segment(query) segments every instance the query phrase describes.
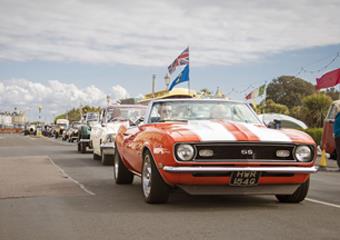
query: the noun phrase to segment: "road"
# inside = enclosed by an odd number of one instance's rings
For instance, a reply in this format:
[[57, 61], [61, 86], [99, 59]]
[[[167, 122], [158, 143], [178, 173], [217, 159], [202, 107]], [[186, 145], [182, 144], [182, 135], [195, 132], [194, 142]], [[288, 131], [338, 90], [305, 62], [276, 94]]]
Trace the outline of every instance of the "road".
[[49, 139], [28, 137], [16, 135], [0, 135], [0, 240], [33, 240], [64, 239], [80, 240], [93, 239], [195, 239], [318, 239], [340, 239], [340, 172], [335, 171], [323, 172], [313, 175], [308, 199], [299, 204], [280, 204], [271, 196], [260, 197], [248, 196], [190, 196], [179, 190], [173, 193], [168, 204], [156, 205], [149, 205], [144, 202], [140, 187], [140, 180], [136, 178], [133, 185], [126, 186], [114, 185], [112, 167], [101, 166], [99, 161], [92, 160], [92, 153], [81, 154], [76, 151], [75, 145]]

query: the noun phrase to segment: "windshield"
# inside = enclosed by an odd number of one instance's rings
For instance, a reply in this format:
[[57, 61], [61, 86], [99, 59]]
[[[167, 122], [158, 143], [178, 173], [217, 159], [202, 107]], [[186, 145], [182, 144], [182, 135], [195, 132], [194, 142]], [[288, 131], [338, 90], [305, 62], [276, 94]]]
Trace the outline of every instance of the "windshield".
[[260, 121], [256, 117], [256, 116], [245, 103], [230, 102], [224, 101], [171, 101], [167, 102], [157, 102], [153, 104], [151, 111], [151, 115], [148, 122], [182, 121], [193, 120], [228, 120], [240, 122], [253, 123], [260, 124]]
[[88, 112], [86, 116], [87, 120], [88, 121], [97, 121], [98, 119], [98, 113], [94, 112], [89, 112], [89, 114]]
[[69, 124], [63, 123], [57, 123], [57, 126], [66, 128], [68, 125]]
[[141, 117], [144, 116], [145, 112], [145, 109], [143, 108], [132, 108], [116, 107], [111, 109], [107, 112], [107, 116], [108, 122], [111, 122], [119, 120], [132, 120], [132, 121], [136, 120]]

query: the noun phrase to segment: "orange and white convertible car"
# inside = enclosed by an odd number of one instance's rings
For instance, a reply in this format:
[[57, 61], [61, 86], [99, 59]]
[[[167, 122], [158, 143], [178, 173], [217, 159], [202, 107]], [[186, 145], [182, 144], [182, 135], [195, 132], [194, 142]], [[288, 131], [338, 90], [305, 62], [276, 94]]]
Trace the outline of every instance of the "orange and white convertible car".
[[150, 102], [145, 117], [135, 124], [120, 127], [116, 140], [116, 153], [114, 159], [114, 177], [117, 184], [132, 184], [134, 175], [140, 176], [143, 194], [147, 203], [161, 203], [167, 201], [172, 188], [178, 187], [190, 194], [228, 194], [239, 195], [258, 194], [275, 195], [280, 202], [298, 203], [304, 199], [308, 192], [310, 174], [317, 172], [317, 168], [314, 164], [316, 156], [316, 144], [310, 136], [301, 131], [289, 129], [270, 129], [263, 124], [248, 104], [240, 102], [223, 100], [172, 99], [167, 99]]

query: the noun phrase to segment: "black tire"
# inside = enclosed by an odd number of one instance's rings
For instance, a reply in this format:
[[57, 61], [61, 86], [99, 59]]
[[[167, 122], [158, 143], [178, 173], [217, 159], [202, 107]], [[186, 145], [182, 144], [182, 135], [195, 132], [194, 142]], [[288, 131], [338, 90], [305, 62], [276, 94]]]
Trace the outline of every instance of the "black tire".
[[[166, 203], [168, 200], [170, 191], [170, 187], [164, 182], [154, 162], [150, 153], [146, 152], [143, 157], [142, 173], [141, 184], [143, 195], [146, 202], [151, 204], [156, 203]], [[145, 182], [148, 181], [148, 184]]]
[[330, 159], [337, 160], [337, 154], [335, 149], [334, 152], [330, 154]]
[[84, 143], [80, 143], [80, 152], [82, 153], [86, 153], [86, 145]]
[[93, 159], [96, 160], [101, 160], [101, 156], [93, 152]]
[[78, 141], [77, 146], [77, 151], [80, 152], [81, 150], [80, 143]]
[[291, 195], [276, 195], [276, 198], [280, 201], [278, 202], [287, 203], [298, 203], [304, 200], [308, 193], [309, 188], [309, 184], [310, 180], [308, 179], [305, 183], [301, 184], [297, 190]]
[[102, 151], [101, 157], [101, 161], [102, 165], [107, 166], [112, 166], [113, 164], [113, 155], [104, 154]]
[[120, 156], [117, 150], [116, 151], [114, 155], [114, 177], [116, 184], [132, 184], [134, 176], [126, 167], [122, 161]]

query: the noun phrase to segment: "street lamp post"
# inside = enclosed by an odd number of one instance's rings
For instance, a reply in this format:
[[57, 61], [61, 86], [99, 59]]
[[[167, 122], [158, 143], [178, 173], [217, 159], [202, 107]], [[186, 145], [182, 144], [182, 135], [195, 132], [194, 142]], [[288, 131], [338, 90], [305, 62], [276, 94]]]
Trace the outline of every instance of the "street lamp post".
[[167, 73], [164, 78], [166, 87], [166, 90], [170, 89], [169, 88], [170, 83], [171, 79], [168, 73]]

